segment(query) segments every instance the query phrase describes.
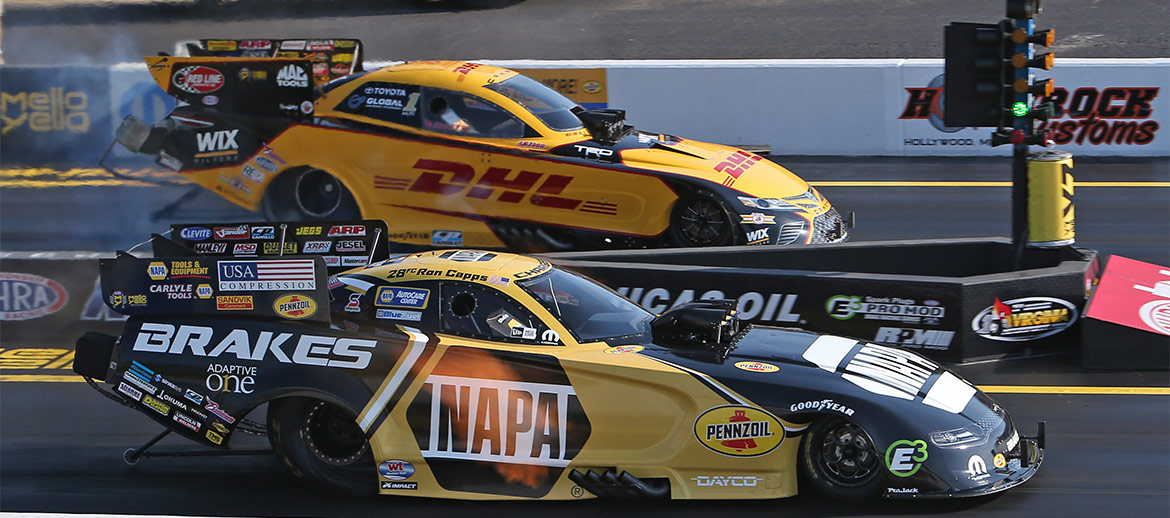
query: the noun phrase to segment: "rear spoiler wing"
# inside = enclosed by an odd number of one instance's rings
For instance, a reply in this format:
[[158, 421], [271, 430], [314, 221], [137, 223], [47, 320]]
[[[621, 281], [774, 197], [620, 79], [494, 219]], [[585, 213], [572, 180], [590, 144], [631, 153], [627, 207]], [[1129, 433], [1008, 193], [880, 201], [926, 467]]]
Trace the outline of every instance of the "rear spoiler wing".
[[352, 221], [207, 224], [172, 225], [171, 238], [155, 234], [152, 238], [154, 257], [142, 259], [120, 250], [115, 258], [100, 260], [102, 300], [114, 311], [126, 315], [168, 314], [236, 316], [329, 322], [329, 276], [340, 271], [375, 263], [389, 258], [385, 222], [376, 220]]
[[307, 59], [312, 63], [311, 72], [316, 84], [322, 84], [336, 78], [363, 72], [364, 47], [359, 39], [345, 38], [343, 39], [205, 39], [181, 42], [176, 49], [176, 56], [185, 54], [189, 57], [222, 57]]

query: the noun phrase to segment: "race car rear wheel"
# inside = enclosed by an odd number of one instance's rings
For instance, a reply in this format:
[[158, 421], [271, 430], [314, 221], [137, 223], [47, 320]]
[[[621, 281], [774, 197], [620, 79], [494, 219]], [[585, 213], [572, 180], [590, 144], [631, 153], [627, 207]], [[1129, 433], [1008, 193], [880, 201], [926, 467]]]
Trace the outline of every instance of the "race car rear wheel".
[[352, 494], [373, 494], [376, 488], [375, 464], [370, 447], [353, 414], [344, 408], [324, 401], [302, 397], [291, 397], [271, 401], [268, 411], [268, 435], [274, 449], [285, 465], [291, 468], [294, 475], [316, 487], [324, 487], [331, 491]]
[[285, 221], [295, 221], [359, 219], [361, 214], [351, 193], [336, 177], [323, 170], [310, 168], [304, 168], [287, 171], [278, 176], [269, 187], [262, 204], [265, 216], [272, 220]]
[[872, 440], [862, 427], [845, 418], [820, 419], [812, 425], [801, 446], [799, 461], [802, 480], [810, 484], [823, 494], [834, 499], [856, 501], [874, 497], [880, 492], [882, 481], [883, 463]]
[[684, 247], [695, 247], [718, 246], [734, 244], [735, 226], [729, 212], [719, 200], [708, 194], [702, 192], [681, 197], [676, 203], [671, 218], [670, 234], [674, 245]]

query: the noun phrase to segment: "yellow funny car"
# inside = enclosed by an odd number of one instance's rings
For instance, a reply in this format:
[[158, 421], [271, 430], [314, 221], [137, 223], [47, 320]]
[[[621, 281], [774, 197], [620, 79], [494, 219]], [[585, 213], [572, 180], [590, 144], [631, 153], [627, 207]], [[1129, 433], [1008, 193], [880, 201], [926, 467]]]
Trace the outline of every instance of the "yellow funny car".
[[146, 57], [151, 76], [180, 104], [165, 120], [153, 126], [129, 117], [118, 130], [117, 141], [136, 152], [157, 155], [157, 162], [235, 203], [275, 220], [378, 219], [388, 221], [390, 241], [398, 248], [467, 247], [529, 251], [650, 247], [829, 243], [844, 241], [849, 233], [842, 217], [818, 191], [783, 167], [745, 150], [636, 129], [626, 123], [624, 110], [588, 110], [536, 80], [507, 69], [462, 61], [419, 61], [361, 72], [358, 40], [205, 40], [187, 57]]

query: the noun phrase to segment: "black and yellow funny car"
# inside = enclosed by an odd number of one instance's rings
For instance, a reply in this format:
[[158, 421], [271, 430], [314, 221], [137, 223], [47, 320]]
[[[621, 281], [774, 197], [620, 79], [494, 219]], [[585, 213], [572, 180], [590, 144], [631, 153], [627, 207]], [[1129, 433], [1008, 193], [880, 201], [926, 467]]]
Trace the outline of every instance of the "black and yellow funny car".
[[[655, 315], [589, 279], [533, 257], [469, 249], [431, 251], [393, 257], [329, 276], [319, 256], [159, 256], [142, 259], [125, 254], [102, 262], [102, 293], [109, 307], [130, 316], [120, 337], [89, 333], [78, 342], [74, 369], [107, 395], [143, 412], [170, 430], [210, 448], [227, 450], [241, 431], [266, 432], [274, 451], [295, 474], [315, 487], [353, 492], [464, 499], [575, 499], [597, 497], [700, 499], [765, 499], [816, 491], [835, 498], [976, 496], [1004, 491], [1035, 475], [1043, 457], [1043, 426], [1036, 437], [1022, 437], [1004, 408], [967, 381], [913, 352], [851, 339], [797, 330], [738, 324], [734, 300], [700, 300]], [[267, 403], [266, 426], [244, 418]], [[143, 452], [130, 450], [126, 459], [136, 460]]]
[[506, 69], [463, 61], [416, 61], [361, 73], [360, 42], [353, 40], [203, 40], [190, 57], [147, 57], [153, 79], [180, 103], [166, 119], [153, 126], [130, 117], [120, 127], [117, 140], [133, 151], [157, 156], [157, 163], [247, 209], [262, 212], [270, 219], [382, 219], [389, 223], [391, 241], [409, 248], [469, 247], [523, 251], [690, 246], [832, 243], [847, 240], [847, 222], [815, 188], [777, 164], [745, 150], [637, 129], [625, 123], [624, 110], [588, 110], [536, 80]]

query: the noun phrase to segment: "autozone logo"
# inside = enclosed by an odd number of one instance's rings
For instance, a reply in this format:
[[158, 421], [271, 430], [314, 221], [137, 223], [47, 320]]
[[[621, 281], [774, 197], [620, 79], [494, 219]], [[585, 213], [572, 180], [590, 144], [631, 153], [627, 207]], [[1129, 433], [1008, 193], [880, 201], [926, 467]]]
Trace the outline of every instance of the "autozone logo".
[[579, 405], [573, 386], [567, 385], [431, 375], [427, 379], [422, 392], [429, 394], [429, 401], [422, 400], [429, 409], [429, 418], [421, 435], [422, 457], [559, 467], [567, 466], [580, 445], [569, 443], [567, 422], [569, 407]]
[[[574, 177], [497, 167], [490, 167], [478, 177], [474, 167], [468, 164], [440, 160], [420, 159], [415, 163], [414, 169], [424, 170], [405, 190], [447, 196], [463, 196], [469, 198], [497, 201], [507, 203], [519, 203], [527, 197], [530, 204], [541, 207], [571, 210], [575, 210], [585, 201], [559, 196], [572, 181]], [[401, 189], [405, 183], [379, 183], [375, 188]]]
[[256, 243], [236, 243], [233, 248], [233, 255], [256, 255], [258, 248]]
[[185, 325], [175, 326], [170, 324], [146, 322], [142, 324], [133, 346], [134, 351], [183, 355], [188, 353], [195, 356], [217, 358], [223, 355], [233, 355], [238, 361], [263, 361], [272, 358], [280, 362], [300, 365], [360, 369], [366, 368], [372, 358], [372, 351], [377, 345], [377, 341], [312, 335], [296, 335], [292, 333], [277, 333], [269, 331], [251, 332], [244, 329], [232, 329], [229, 333], [217, 335], [212, 327]]
[[300, 88], [307, 87], [309, 83], [308, 76], [302, 67], [293, 64], [289, 64], [281, 69], [278, 73], [276, 81], [278, 86], [285, 87], [296, 87]]
[[199, 153], [231, 151], [238, 150], [239, 146], [235, 139], [239, 131], [237, 128], [230, 130], [220, 130], [212, 132], [204, 132], [195, 134]]
[[250, 235], [249, 226], [245, 225], [240, 225], [235, 227], [216, 227], [214, 230], [214, 235], [216, 239], [224, 240], [225, 239], [247, 239]]
[[[738, 317], [743, 320], [797, 323], [801, 322], [801, 314], [792, 312], [798, 299], [796, 294], [763, 293], [751, 291], [738, 296]], [[671, 291], [665, 288], [619, 287], [617, 292], [652, 312], [660, 314], [673, 307], [696, 300], [719, 299], [730, 298], [720, 290], [709, 290], [702, 293], [696, 298], [696, 290], [690, 289], [684, 290], [675, 298]]]
[[366, 227], [362, 225], [343, 225], [341, 226], [332, 226], [326, 235], [329, 237], [349, 237], [366, 236]]

